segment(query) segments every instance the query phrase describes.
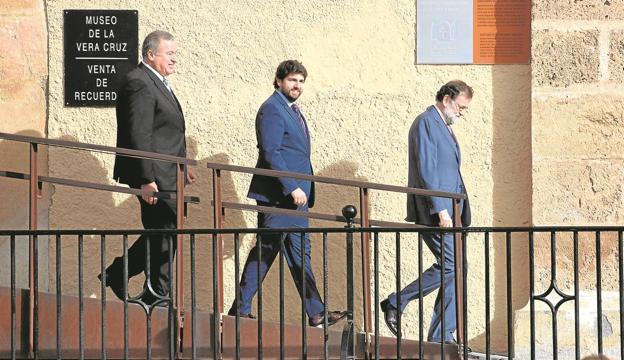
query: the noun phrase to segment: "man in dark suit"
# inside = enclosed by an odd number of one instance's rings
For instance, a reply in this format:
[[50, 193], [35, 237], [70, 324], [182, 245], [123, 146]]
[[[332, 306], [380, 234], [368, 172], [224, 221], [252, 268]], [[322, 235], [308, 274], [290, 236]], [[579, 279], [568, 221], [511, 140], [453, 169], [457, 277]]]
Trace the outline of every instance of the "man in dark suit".
[[[261, 105], [256, 118], [256, 131], [259, 153], [256, 168], [295, 172], [309, 175], [313, 174], [310, 158], [310, 140], [309, 131], [304, 117], [295, 102], [303, 91], [307, 70], [299, 61], [288, 60], [279, 64], [275, 75], [274, 84], [275, 92]], [[237, 304], [241, 317], [251, 317], [251, 302], [258, 289], [258, 279], [262, 281], [280, 250], [281, 245], [280, 238], [285, 237], [284, 254], [299, 293], [302, 296], [305, 285], [305, 304], [310, 326], [320, 326], [323, 322], [324, 305], [320, 297], [311, 265], [311, 247], [308, 234], [302, 239], [300, 233], [262, 235], [248, 256], [243, 272], [240, 284], [239, 303], [232, 305], [228, 315], [235, 315]], [[314, 203], [314, 182], [289, 178], [254, 175], [251, 182], [248, 197], [256, 200], [259, 206], [307, 212]], [[309, 225], [308, 218], [267, 213], [258, 213], [258, 228], [301, 228], [303, 232]], [[333, 311], [328, 313], [328, 323], [332, 325], [345, 316], [346, 312]], [[302, 269], [301, 249], [303, 245], [305, 253], [305, 267]], [[258, 252], [261, 245], [260, 272], [258, 274]], [[302, 271], [305, 273], [305, 284], [301, 282]]]
[[[471, 101], [473, 94], [472, 88], [462, 81], [456, 80], [443, 85], [436, 95], [436, 102], [414, 120], [409, 132], [409, 164], [408, 187], [456, 193], [467, 193], [460, 171], [461, 155], [459, 145], [451, 127], [459, 120]], [[434, 342], [455, 342], [453, 334], [456, 328], [455, 269], [454, 241], [452, 232], [422, 232], [423, 240], [436, 258], [436, 263], [422, 273], [422, 294], [425, 296], [441, 287], [443, 270], [445, 282], [444, 304], [441, 304], [441, 291], [438, 292], [432, 320], [430, 324], [427, 340]], [[453, 227], [453, 200], [446, 198], [417, 196], [409, 194], [407, 200], [407, 220], [426, 226]], [[409, 302], [418, 298], [421, 291], [418, 278], [398, 293], [393, 293], [381, 303], [387, 325], [394, 334], [398, 334], [398, 311], [403, 312]], [[463, 227], [470, 224], [470, 210], [468, 201], [464, 201], [460, 204]], [[443, 310], [445, 315], [445, 334], [442, 334], [442, 314]], [[440, 248], [444, 241], [444, 255]]]
[[[134, 69], [127, 73], [119, 91], [116, 109], [117, 123], [117, 147], [139, 150], [181, 157], [186, 157], [185, 130], [185, 122], [181, 107], [167, 80], [167, 76], [174, 73], [177, 60], [177, 46], [172, 35], [164, 31], [154, 31], [145, 38], [142, 48], [142, 62]], [[149, 160], [117, 155], [114, 167], [114, 179], [133, 188], [139, 188], [146, 193], [138, 197], [140, 203], [142, 223], [145, 229], [173, 229], [177, 227], [175, 201], [170, 199], [160, 200], [148, 194], [152, 192], [175, 191], [177, 178], [177, 164], [168, 162]], [[150, 277], [146, 282], [141, 300], [147, 304], [151, 304], [168, 295], [170, 290], [169, 253], [176, 251], [176, 241], [172, 235], [143, 235], [128, 249], [128, 278], [132, 277], [146, 270], [146, 245], [150, 245]], [[120, 299], [123, 299], [123, 258], [118, 256], [106, 270], [106, 283]], [[192, 183], [196, 177], [187, 169], [187, 182]], [[173, 246], [170, 250], [170, 240]]]

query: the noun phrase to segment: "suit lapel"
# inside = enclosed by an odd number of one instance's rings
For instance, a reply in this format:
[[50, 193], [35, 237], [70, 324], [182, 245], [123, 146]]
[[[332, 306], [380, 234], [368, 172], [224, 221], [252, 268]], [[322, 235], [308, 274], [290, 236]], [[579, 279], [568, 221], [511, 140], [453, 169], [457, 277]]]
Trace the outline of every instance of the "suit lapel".
[[181, 108], [177, 100], [171, 92], [166, 88], [164, 84], [151, 70], [146, 67], [141, 62], [140, 67], [143, 69], [153, 82], [154, 84], [159, 90], [162, 96], [167, 99], [168, 102], [178, 111], [182, 114]]
[[280, 95], [276, 91], [273, 95], [281, 106], [283, 107], [283, 109], [289, 116], [291, 124], [298, 130], [297, 132], [300, 136], [302, 140], [306, 145], [309, 154], [310, 151], [310, 143], [309, 132], [307, 127], [307, 123], [304, 121], [306, 128], [306, 135], [304, 132], [299, 123], [299, 120], [296, 114], [292, 109]]
[[183, 112], [180, 104], [176, 96], [175, 95], [175, 94], [172, 90], [171, 94], [173, 97], [177, 106], [177, 107], [181, 114], [183, 114]]
[[449, 145], [453, 147], [457, 158], [458, 162], [460, 162], [460, 154], [459, 145], [456, 140], [450, 132], [434, 105], [429, 109], [433, 114], [433, 116], [437, 119], [436, 123], [440, 132], [444, 135], [441, 135], [448, 141]]

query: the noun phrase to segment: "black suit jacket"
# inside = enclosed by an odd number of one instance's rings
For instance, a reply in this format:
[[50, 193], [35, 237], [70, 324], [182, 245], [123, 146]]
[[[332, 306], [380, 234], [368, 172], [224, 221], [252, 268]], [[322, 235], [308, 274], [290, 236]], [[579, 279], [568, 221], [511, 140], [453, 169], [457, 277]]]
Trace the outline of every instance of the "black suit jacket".
[[[126, 148], [182, 157], [186, 157], [185, 130], [185, 123], [182, 110], [176, 98], [167, 89], [159, 78], [141, 62], [138, 67], [127, 73], [120, 88], [116, 105], [117, 127], [117, 147]], [[113, 178], [134, 188], [153, 181], [157, 184], [159, 191], [176, 191], [176, 163], [148, 160], [117, 155], [115, 161]]]

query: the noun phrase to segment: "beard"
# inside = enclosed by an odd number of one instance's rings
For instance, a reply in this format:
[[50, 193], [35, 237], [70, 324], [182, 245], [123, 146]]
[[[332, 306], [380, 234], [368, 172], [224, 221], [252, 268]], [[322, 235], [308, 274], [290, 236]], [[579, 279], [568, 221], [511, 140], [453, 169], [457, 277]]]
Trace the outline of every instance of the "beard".
[[281, 90], [282, 94], [285, 96], [288, 101], [292, 103], [296, 101], [300, 95], [301, 93], [301, 91], [299, 91], [299, 93], [295, 95], [291, 95], [292, 93], [293, 92], [288, 92]]
[[445, 117], [445, 123], [450, 126], [451, 125], [453, 125], [459, 122], [460, 118], [458, 115], [451, 111], [449, 111], [445, 109], [443, 113]]

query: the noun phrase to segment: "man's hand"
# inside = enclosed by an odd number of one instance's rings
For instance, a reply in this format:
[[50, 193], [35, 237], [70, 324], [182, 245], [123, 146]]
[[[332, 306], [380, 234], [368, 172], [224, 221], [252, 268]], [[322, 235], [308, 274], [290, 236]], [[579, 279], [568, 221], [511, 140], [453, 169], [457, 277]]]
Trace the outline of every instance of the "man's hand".
[[444, 209], [444, 210], [438, 213], [440, 221], [439, 226], [442, 227], [451, 227], [453, 226], [453, 222], [446, 209]]
[[154, 205], [157, 203], [157, 198], [146, 193], [151, 192], [158, 192], [158, 190], [157, 186], [155, 182], [151, 182], [151, 183], [141, 185], [141, 190], [143, 193], [141, 196], [143, 200], [149, 204]]
[[186, 175], [186, 183], [190, 185], [191, 184], [192, 184], [197, 180], [197, 176], [192, 170], [188, 169], [187, 168]]
[[294, 204], [298, 206], [302, 206], [306, 204], [307, 200], [307, 197], [305, 193], [302, 189], [298, 188], [294, 190], [293, 190], [290, 195], [292, 196]]

